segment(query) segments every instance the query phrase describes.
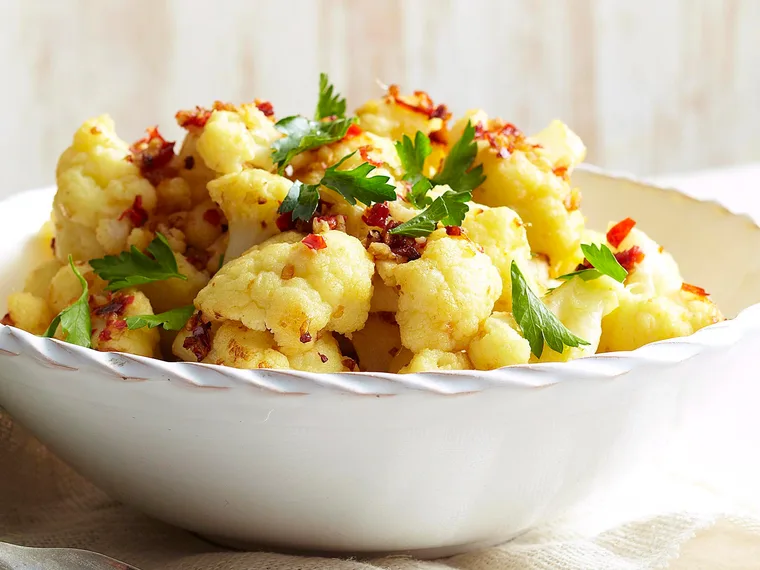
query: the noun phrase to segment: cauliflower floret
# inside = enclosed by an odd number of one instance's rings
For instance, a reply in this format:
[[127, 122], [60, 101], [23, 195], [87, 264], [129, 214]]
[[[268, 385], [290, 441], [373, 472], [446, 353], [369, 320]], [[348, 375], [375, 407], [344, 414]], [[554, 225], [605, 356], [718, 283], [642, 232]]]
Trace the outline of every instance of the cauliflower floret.
[[302, 236], [294, 232], [282, 233], [251, 249], [242, 256], [224, 266], [198, 295], [194, 303], [208, 318], [238, 320], [251, 329], [272, 331], [281, 350], [288, 356], [312, 350], [319, 332], [324, 329], [347, 334], [362, 328], [367, 318], [372, 294], [372, 278], [374, 266], [368, 253], [357, 239], [340, 231], [328, 231], [320, 236], [326, 247], [319, 249], [312, 249], [301, 241]]
[[370, 308], [370, 313], [396, 313], [398, 309], [398, 302], [399, 294], [396, 288], [385, 284], [385, 283], [377, 272], [373, 277], [373, 295]]
[[528, 240], [533, 251], [549, 256], [553, 273], [557, 275], [571, 271], [581, 260], [579, 246], [584, 224], [584, 219], [579, 209], [579, 192], [571, 187], [566, 177], [567, 168], [558, 171], [552, 161], [553, 154], [535, 144], [509, 125], [497, 120], [484, 122], [485, 113], [475, 112], [460, 121], [454, 128], [454, 132], [461, 132], [464, 127], [461, 123], [477, 118], [492, 138], [479, 141], [476, 163], [482, 163], [486, 180], [474, 193], [475, 200], [489, 206], [506, 206], [515, 210], [526, 224]]
[[156, 313], [164, 312], [176, 308], [192, 304], [196, 296], [209, 282], [209, 276], [205, 271], [201, 271], [191, 264], [184, 255], [174, 252], [177, 263], [179, 273], [187, 277], [186, 281], [176, 278], [144, 284], [140, 288], [149, 298]]
[[205, 250], [211, 246], [223, 233], [224, 216], [218, 206], [210, 198], [209, 200], [199, 203], [188, 212], [183, 224], [183, 232], [186, 237], [188, 244], [200, 250]]
[[190, 193], [191, 204], [196, 204], [204, 201], [208, 199], [207, 184], [216, 177], [216, 173], [207, 166], [197, 149], [197, 142], [200, 135], [200, 129], [199, 132], [189, 132], [184, 140], [178, 156], [181, 167], [179, 170], [179, 176], [187, 183]]
[[725, 320], [717, 307], [708, 297], [680, 290], [669, 296], [657, 296], [649, 298], [628, 291], [622, 296], [619, 307], [602, 320], [602, 333], [598, 352], [630, 351], [649, 343], [661, 340], [689, 335], [704, 327]]
[[51, 282], [63, 265], [59, 260], [53, 259], [43, 263], [36, 268], [27, 276], [24, 287], [24, 291], [30, 293], [35, 296], [44, 299], [48, 298]]
[[318, 373], [330, 373], [352, 371], [357, 367], [351, 359], [343, 357], [337, 342], [331, 333], [327, 332], [323, 332], [321, 337], [317, 339], [312, 350], [305, 352], [294, 354], [289, 357], [290, 366], [296, 370]]
[[617, 308], [624, 291], [622, 284], [604, 275], [598, 278], [586, 281], [576, 276], [545, 296], [542, 301], [572, 333], [589, 343], [575, 348], [566, 347], [561, 354], [556, 352], [546, 345], [539, 362], [562, 362], [596, 353], [602, 332], [602, 319]]
[[643, 231], [633, 228], [617, 248], [610, 246], [613, 252], [621, 252], [636, 246], [644, 253], [644, 260], [634, 265], [625, 282], [631, 292], [649, 297], [656, 295], [667, 295], [680, 290], [683, 281], [677, 264], [671, 255], [663, 250], [657, 243], [646, 235]]
[[128, 218], [119, 220], [122, 214], [138, 200], [142, 209], [149, 214], [155, 209], [157, 200], [156, 191], [152, 184], [140, 174], [138, 167], [127, 159], [130, 155], [129, 146], [115, 135], [113, 121], [106, 115], [85, 122], [75, 134], [73, 144], [60, 157], [56, 171], [57, 189], [53, 206], [53, 218], [56, 230], [56, 255], [64, 263], [70, 253], [77, 260], [87, 260], [105, 255], [118, 253], [124, 249], [131, 226]]
[[[82, 287], [80, 282], [67, 263], [67, 265], [62, 265], [53, 277], [51, 281], [47, 299], [53, 313], [57, 314], [77, 300], [82, 295]], [[108, 284], [95, 274], [89, 264], [84, 262], [74, 262], [77, 269], [86, 281], [88, 285], [89, 294], [95, 295], [100, 294]]]
[[390, 371], [391, 362], [400, 351], [402, 347], [399, 327], [391, 313], [372, 313], [361, 330], [352, 333], [351, 338], [359, 360], [359, 364], [364, 371], [386, 372]]
[[466, 353], [462, 352], [449, 352], [432, 349], [425, 349], [414, 355], [410, 363], [399, 370], [400, 374], [423, 372], [447, 371], [456, 370], [471, 370], [473, 367]]
[[170, 213], [189, 210], [193, 204], [192, 194], [191, 189], [187, 181], [180, 177], [163, 178], [156, 187], [157, 199], [157, 210], [163, 213]]
[[214, 334], [210, 351], [202, 362], [244, 369], [272, 368], [277, 369], [286, 369], [290, 367], [287, 357], [277, 350], [273, 336], [268, 331], [254, 331], [235, 321], [225, 321]]
[[8, 309], [7, 318], [2, 322], [12, 325], [36, 335], [42, 334], [46, 331], [54, 316], [47, 302], [44, 297], [39, 297], [27, 292], [18, 292], [10, 295], [7, 300]]
[[364, 129], [377, 135], [387, 137], [393, 140], [400, 140], [405, 134], [413, 140], [418, 130], [428, 135], [444, 129], [446, 121], [450, 116], [444, 105], [435, 106], [426, 92], [418, 91], [409, 96], [400, 95], [397, 86], [390, 86], [384, 99], [368, 101], [356, 111], [359, 121], [359, 125]]
[[239, 171], [248, 166], [271, 171], [274, 167], [271, 155], [271, 144], [283, 135], [274, 127], [274, 123], [254, 104], [243, 104], [232, 110], [217, 109], [213, 111], [196, 142], [196, 150], [210, 169], [220, 174], [227, 174]]
[[131, 316], [155, 314], [146, 295], [135, 289], [127, 288], [113, 295], [109, 294], [94, 296], [94, 306], [91, 314], [92, 332], [91, 342], [94, 349], [104, 352], [108, 351], [121, 352], [150, 357], [158, 356], [160, 335], [158, 329], [146, 327], [133, 330], [127, 328], [125, 318]]
[[452, 352], [464, 349], [477, 333], [482, 323], [492, 312], [494, 304], [501, 294], [502, 284], [499, 274], [488, 256], [478, 250], [474, 244], [463, 236], [454, 238], [447, 237], [444, 230], [439, 230], [431, 234], [421, 258], [392, 268], [392, 274], [400, 289], [397, 317], [404, 346], [416, 353], [428, 348]]
[[564, 168], [567, 174], [571, 174], [574, 167], [583, 162], [586, 156], [586, 148], [579, 136], [569, 129], [567, 125], [558, 120], [554, 120], [544, 129], [530, 138], [545, 150], [545, 155], [550, 161], [554, 169]]
[[518, 332], [519, 328], [511, 313], [503, 312], [495, 312], [485, 321], [478, 334], [470, 343], [467, 352], [470, 359], [475, 368], [479, 370], [490, 370], [511, 365], [528, 363], [531, 355], [530, 343]]
[[484, 252], [490, 257], [501, 276], [503, 286], [501, 296], [495, 305], [497, 310], [511, 310], [512, 303], [511, 270], [511, 264], [514, 260], [534, 288], [533, 275], [527, 269], [531, 258], [531, 254], [524, 225], [517, 214], [512, 210], [506, 207], [490, 208], [478, 205], [473, 205], [466, 215], [462, 226], [470, 239], [483, 248]]
[[236, 258], [251, 247], [262, 242], [279, 231], [276, 222], [279, 215], [277, 211], [292, 185], [288, 179], [261, 169], [246, 169], [240, 172], [229, 174], [213, 181], [208, 184], [209, 193], [214, 201], [219, 204], [229, 223], [230, 238], [224, 260], [230, 261]]

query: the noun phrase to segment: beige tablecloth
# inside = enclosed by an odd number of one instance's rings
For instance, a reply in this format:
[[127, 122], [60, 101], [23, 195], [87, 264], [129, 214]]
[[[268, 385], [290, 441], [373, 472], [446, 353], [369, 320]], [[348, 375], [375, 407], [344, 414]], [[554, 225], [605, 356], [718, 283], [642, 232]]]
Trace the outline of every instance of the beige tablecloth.
[[0, 540], [30, 546], [83, 548], [100, 552], [132, 564], [143, 570], [215, 570], [219, 569], [316, 570], [364, 570], [378, 568], [393, 570], [437, 570], [453, 568], [470, 570], [550, 569], [554, 570], [643, 569], [653, 568], [731, 570], [760, 568], [760, 522], [751, 517], [724, 516], [713, 510], [696, 512], [671, 512], [648, 517], [593, 533], [579, 531], [562, 522], [534, 530], [503, 546], [439, 561], [418, 561], [399, 557], [374, 560], [347, 560], [308, 558], [260, 552], [248, 553], [224, 551], [188, 533], [153, 520], [118, 503], [67, 467], [11, 418], [0, 414]]

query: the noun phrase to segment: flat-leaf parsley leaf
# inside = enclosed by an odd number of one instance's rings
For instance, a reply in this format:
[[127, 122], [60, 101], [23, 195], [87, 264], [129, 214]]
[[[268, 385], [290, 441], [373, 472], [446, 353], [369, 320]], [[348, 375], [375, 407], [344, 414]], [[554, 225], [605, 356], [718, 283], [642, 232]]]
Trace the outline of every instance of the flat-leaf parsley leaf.
[[89, 292], [87, 282], [75, 266], [71, 255], [69, 255], [69, 265], [82, 286], [82, 293], [76, 301], [61, 311], [53, 320], [43, 336], [53, 338], [60, 324], [63, 334], [63, 339], [67, 342], [88, 348], [91, 348], [91, 319], [89, 303]]
[[327, 74], [321, 72], [320, 76], [319, 97], [314, 119], [318, 120], [330, 117], [342, 118], [345, 117], [346, 105], [346, 99], [334, 92], [334, 86], [330, 84]]
[[146, 326], [153, 328], [161, 326], [166, 330], [174, 331], [182, 329], [194, 312], [196, 308], [192, 305], [188, 305], [160, 313], [156, 315], [146, 315], [130, 316], [125, 319], [129, 330], [139, 329]]
[[575, 347], [591, 344], [585, 340], [575, 335], [562, 324], [559, 320], [533, 292], [530, 288], [514, 260], [511, 265], [512, 301], [512, 309], [513, 315], [521, 330], [524, 337], [529, 343], [533, 354], [538, 358], [543, 354], [544, 343], [556, 352], [561, 354], [565, 347]]
[[582, 244], [581, 249], [591, 268], [583, 269], [567, 274], [560, 276], [559, 279], [568, 280], [573, 277], [577, 276], [586, 281], [592, 280], [604, 275], [606, 275], [622, 283], [624, 282], [628, 273], [617, 260], [611, 250], [604, 244], [599, 245], [593, 244]]
[[440, 173], [432, 179], [434, 185], [448, 185], [457, 192], [471, 191], [480, 185], [485, 179], [482, 165], [471, 168], [477, 154], [477, 144], [474, 140], [475, 132], [474, 126], [468, 122], [460, 139], [454, 144], [445, 160], [443, 168]]
[[172, 278], [187, 280], [187, 277], [179, 272], [175, 257], [167, 240], [162, 234], [158, 233], [146, 250], [150, 256], [140, 251], [133, 245], [130, 251], [121, 252], [118, 256], [109, 255], [102, 258], [90, 260], [90, 264], [96, 274], [103, 279], [109, 282], [107, 290], [115, 291], [124, 288]]

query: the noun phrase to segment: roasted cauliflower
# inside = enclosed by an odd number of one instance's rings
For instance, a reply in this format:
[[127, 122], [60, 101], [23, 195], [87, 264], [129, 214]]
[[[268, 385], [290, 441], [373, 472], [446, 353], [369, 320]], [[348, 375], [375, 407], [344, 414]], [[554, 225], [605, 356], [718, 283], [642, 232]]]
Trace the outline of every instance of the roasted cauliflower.
[[175, 118], [186, 134], [177, 149], [152, 126], [145, 137], [130, 145], [119, 138], [108, 115], [85, 121], [58, 162], [52, 215], [31, 248], [40, 263], [8, 299], [0, 323], [90, 348], [245, 369], [289, 369], [312, 373], [408, 373], [495, 369], [529, 363], [562, 362], [603, 352], [632, 350], [654, 341], [687, 335], [725, 318], [703, 289], [684, 282], [675, 259], [630, 218], [612, 221], [604, 234], [586, 225], [572, 173], [587, 153], [583, 142], [566, 124], [556, 120], [531, 137], [514, 125], [476, 108], [450, 124], [451, 113], [420, 90], [405, 95], [396, 85], [351, 113], [326, 76], [321, 76], [316, 110], [276, 121], [272, 104], [262, 100], [237, 105], [222, 103], [177, 112]]

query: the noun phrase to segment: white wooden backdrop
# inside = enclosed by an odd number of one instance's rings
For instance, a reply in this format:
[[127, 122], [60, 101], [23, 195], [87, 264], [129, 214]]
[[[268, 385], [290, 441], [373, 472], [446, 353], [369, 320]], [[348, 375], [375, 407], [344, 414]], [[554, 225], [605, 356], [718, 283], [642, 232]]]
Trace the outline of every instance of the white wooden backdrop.
[[125, 139], [135, 139], [146, 125], [159, 123], [168, 134], [177, 135], [172, 116], [178, 108], [224, 100], [272, 99], [278, 114], [313, 108], [318, 72], [325, 69], [353, 105], [379, 93], [375, 78], [411, 89], [423, 89], [458, 112], [479, 105], [531, 131], [560, 116], [581, 134], [590, 148], [589, 160], [607, 167], [645, 174], [688, 170], [760, 159], [760, 0], [13, 0], [0, 0], [0, 194], [52, 182], [55, 162], [77, 125], [88, 116], [109, 111]]

